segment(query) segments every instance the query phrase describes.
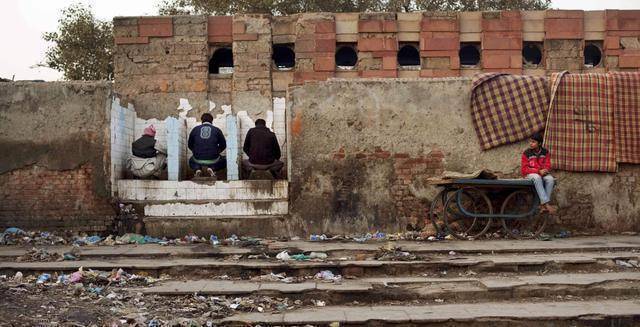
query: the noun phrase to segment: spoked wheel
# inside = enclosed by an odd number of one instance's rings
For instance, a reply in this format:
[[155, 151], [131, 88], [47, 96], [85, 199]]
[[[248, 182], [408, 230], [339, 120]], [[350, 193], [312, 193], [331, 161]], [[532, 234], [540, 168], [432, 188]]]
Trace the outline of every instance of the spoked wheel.
[[[492, 220], [491, 218], [480, 218], [473, 215], [476, 214], [493, 214], [491, 202], [484, 192], [480, 190], [472, 188], [466, 188], [455, 192], [451, 192], [447, 198], [444, 206], [443, 215], [446, 229], [448, 233], [459, 239], [475, 239], [486, 233], [490, 227]], [[472, 215], [468, 216], [461, 211], [457, 204], [457, 193], [461, 196], [460, 202], [462, 207]]]
[[[531, 215], [523, 218], [515, 219], [501, 219], [502, 226], [507, 234], [516, 239], [530, 239], [538, 237], [545, 229], [548, 219], [548, 214], [536, 211]], [[502, 205], [501, 210], [501, 214], [525, 214], [530, 211], [533, 206], [538, 206], [539, 202], [537, 196], [534, 192], [527, 190], [518, 190], [507, 196]]]
[[431, 203], [428, 216], [437, 234], [439, 234], [445, 231], [445, 226], [443, 214], [444, 208], [444, 204], [446, 201], [448, 195], [452, 193], [447, 190], [441, 190], [436, 196]]

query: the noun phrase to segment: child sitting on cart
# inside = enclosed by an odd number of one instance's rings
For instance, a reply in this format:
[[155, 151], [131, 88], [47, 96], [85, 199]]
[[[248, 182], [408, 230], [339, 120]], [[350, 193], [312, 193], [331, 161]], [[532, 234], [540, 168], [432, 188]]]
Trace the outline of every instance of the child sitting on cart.
[[551, 165], [551, 157], [549, 152], [546, 148], [542, 147], [543, 139], [541, 133], [536, 133], [529, 139], [529, 148], [524, 151], [521, 158], [521, 173], [523, 177], [534, 181], [535, 188], [540, 200], [541, 206], [541, 211], [553, 214], [558, 210], [553, 206], [549, 204], [555, 183], [554, 177], [550, 175]]

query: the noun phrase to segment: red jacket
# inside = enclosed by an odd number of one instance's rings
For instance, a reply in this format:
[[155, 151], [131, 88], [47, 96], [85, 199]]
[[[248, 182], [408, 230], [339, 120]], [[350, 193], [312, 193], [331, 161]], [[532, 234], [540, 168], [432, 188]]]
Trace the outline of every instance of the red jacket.
[[523, 152], [521, 159], [521, 175], [525, 178], [528, 174], [532, 174], [534, 173], [538, 174], [541, 169], [551, 170], [551, 159], [550, 152], [546, 149], [541, 147], [539, 151], [536, 151], [532, 149], [528, 149]]

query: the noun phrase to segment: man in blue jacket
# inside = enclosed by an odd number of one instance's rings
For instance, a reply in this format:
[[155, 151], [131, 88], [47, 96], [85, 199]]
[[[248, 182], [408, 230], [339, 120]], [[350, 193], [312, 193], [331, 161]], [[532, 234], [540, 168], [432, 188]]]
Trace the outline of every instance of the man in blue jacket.
[[195, 176], [198, 177], [202, 175], [203, 168], [211, 177], [215, 177], [215, 172], [219, 171], [226, 168], [226, 158], [219, 154], [226, 149], [226, 140], [221, 130], [213, 125], [213, 115], [206, 113], [201, 116], [202, 124], [194, 128], [190, 133], [188, 140], [188, 148], [192, 151], [193, 155], [189, 160], [189, 164], [191, 169], [195, 170]]

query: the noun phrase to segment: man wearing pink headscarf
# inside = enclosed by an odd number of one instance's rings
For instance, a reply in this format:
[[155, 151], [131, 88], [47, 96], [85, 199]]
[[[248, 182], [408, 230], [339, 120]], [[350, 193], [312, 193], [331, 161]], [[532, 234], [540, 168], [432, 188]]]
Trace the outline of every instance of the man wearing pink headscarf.
[[135, 177], [142, 178], [147, 178], [152, 177], [159, 178], [161, 174], [166, 167], [166, 151], [158, 149], [157, 142], [155, 138], [156, 130], [154, 125], [150, 125], [145, 128], [142, 136], [132, 143], [132, 155], [127, 162], [127, 168]]

